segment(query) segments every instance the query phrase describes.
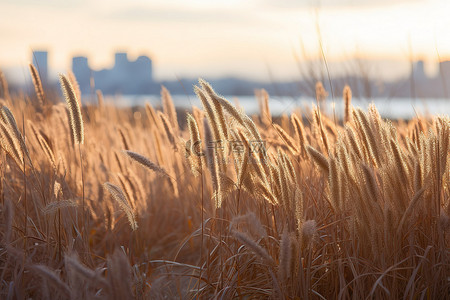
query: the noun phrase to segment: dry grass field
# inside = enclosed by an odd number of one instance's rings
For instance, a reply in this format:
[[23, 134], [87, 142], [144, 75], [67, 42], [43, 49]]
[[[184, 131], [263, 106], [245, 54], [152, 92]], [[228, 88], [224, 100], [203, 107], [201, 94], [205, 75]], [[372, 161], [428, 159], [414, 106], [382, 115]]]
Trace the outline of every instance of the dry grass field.
[[32, 95], [7, 93], [6, 80], [2, 79], [0, 134], [1, 138], [0, 183], [0, 299], [271, 299], [445, 299], [450, 293], [450, 193], [449, 148], [450, 120], [448, 116], [420, 116], [408, 121], [382, 119], [373, 104], [364, 110], [352, 108], [350, 88], [344, 89], [345, 121], [325, 113], [324, 91], [318, 91], [316, 106], [272, 119], [268, 105], [269, 97], [264, 91], [257, 91], [261, 114], [249, 117], [233, 104], [216, 94], [209, 84], [201, 80], [194, 89], [203, 104], [202, 108], [193, 107], [191, 113], [176, 112], [168, 90], [162, 88], [161, 111], [147, 104], [144, 108], [118, 108], [105, 104], [99, 91], [97, 105], [80, 105], [80, 96], [74, 76], [59, 76], [64, 97], [43, 89], [35, 69], [30, 66], [36, 92]]

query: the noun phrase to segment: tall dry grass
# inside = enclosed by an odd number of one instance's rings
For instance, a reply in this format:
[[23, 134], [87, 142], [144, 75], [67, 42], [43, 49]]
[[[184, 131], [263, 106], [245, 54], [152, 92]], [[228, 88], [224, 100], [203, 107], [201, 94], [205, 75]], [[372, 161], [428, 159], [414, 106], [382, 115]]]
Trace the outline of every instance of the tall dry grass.
[[[407, 121], [383, 120], [373, 104], [367, 111], [351, 107], [351, 90], [346, 86], [343, 97], [345, 101], [345, 122], [337, 123], [324, 113], [326, 91], [317, 84], [319, 107], [283, 118], [270, 116], [269, 95], [264, 91], [259, 92], [261, 116], [249, 116], [215, 92], [207, 82], [200, 80], [195, 90], [204, 107], [186, 115], [187, 125], [179, 119], [168, 90], [162, 89], [162, 111], [147, 105], [141, 109], [117, 108], [106, 104], [98, 91], [98, 105], [81, 105], [74, 78], [61, 76], [61, 82], [68, 104], [55, 104], [42, 112], [37, 105], [29, 106], [22, 95], [9, 95], [2, 99], [0, 181], [0, 296], [5, 299], [45, 298], [60, 299], [129, 298], [146, 299], [191, 298], [361, 299], [365, 298], [444, 299], [450, 292], [450, 239], [449, 148], [450, 120], [448, 116], [423, 116]], [[32, 67], [38, 102], [46, 95]]]

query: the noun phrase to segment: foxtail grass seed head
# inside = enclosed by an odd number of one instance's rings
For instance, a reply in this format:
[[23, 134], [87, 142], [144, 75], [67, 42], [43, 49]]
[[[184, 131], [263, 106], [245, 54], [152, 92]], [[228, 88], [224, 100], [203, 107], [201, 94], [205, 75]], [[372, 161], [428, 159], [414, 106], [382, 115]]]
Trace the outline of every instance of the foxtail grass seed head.
[[349, 86], [347, 84], [344, 88], [343, 92], [343, 96], [345, 109], [345, 113], [344, 122], [346, 123], [351, 122], [352, 118], [352, 107], [351, 103], [352, 97], [352, 92]]
[[279, 258], [280, 261], [279, 266], [279, 271], [278, 269], [279, 276], [285, 280], [291, 275], [289, 271], [290, 271], [290, 264], [292, 257], [291, 258], [292, 253], [291, 248], [291, 241], [289, 233], [286, 227], [283, 231], [283, 232], [280, 243]]
[[169, 141], [173, 147], [176, 147], [175, 136], [172, 125], [166, 116], [166, 115], [161, 112], [158, 112], [158, 116], [159, 116], [165, 130], [166, 135]]
[[201, 79], [200, 78], [199, 82], [211, 101], [215, 119], [215, 121], [218, 125], [219, 131], [220, 129], [221, 139], [228, 140], [228, 128], [224, 115], [223, 108], [218, 99], [223, 97], [216, 94], [212, 87], [205, 81]]
[[54, 154], [52, 150], [45, 139], [41, 136], [43, 135], [39, 135], [38, 140], [40, 146], [43, 151], [47, 157], [53, 168], [56, 168], [56, 163]]
[[273, 124], [274, 127], [276, 131], [277, 131], [281, 138], [286, 144], [292, 153], [293, 155], [297, 155], [299, 152], [299, 150], [294, 141], [278, 124]]
[[[67, 74], [67, 78], [71, 84], [73, 88], [75, 94], [78, 100], [81, 101], [81, 92], [78, 81], [77, 81], [76, 77], [72, 71], [70, 70], [68, 70]], [[92, 76], [91, 79], [90, 83], [92, 83]], [[80, 105], [82, 104], [80, 103], [79, 103]]]
[[83, 144], [84, 140], [84, 128], [81, 110], [80, 108], [79, 99], [77, 99], [76, 93], [71, 83], [68, 78], [64, 75], [60, 73], [59, 79], [60, 77], [60, 82], [61, 86], [67, 105], [69, 112], [69, 116], [71, 125], [74, 135], [74, 144]]
[[76, 207], [78, 206], [76, 201], [72, 200], [62, 200], [58, 201], [55, 201], [51, 202], [45, 206], [42, 210], [43, 213], [47, 215], [50, 214], [52, 214], [56, 212], [60, 209], [72, 207]]
[[212, 135], [213, 141], [220, 141], [222, 136], [220, 132], [221, 132], [219, 128], [219, 124], [216, 120], [216, 116], [215, 109], [210, 98], [208, 94], [199, 87], [195, 85], [194, 89], [198, 97], [201, 101], [205, 111]]
[[17, 141], [13, 136], [10, 131], [3, 122], [0, 122], [0, 140], [1, 146], [4, 150], [14, 161], [21, 170], [23, 167], [23, 156]]
[[329, 170], [329, 168], [328, 159], [321, 153], [312, 147], [311, 146], [307, 146], [307, 151], [308, 153], [317, 165], [328, 174]]
[[161, 86], [161, 93], [163, 108], [164, 114], [168, 117], [168, 121], [169, 121], [173, 129], [176, 133], [178, 132], [179, 128], [176, 110], [170, 92], [163, 86]]
[[[328, 96], [328, 92], [325, 89], [322, 83], [320, 81], [316, 83], [315, 89], [316, 99], [319, 105], [319, 106], [325, 101]], [[323, 107], [321, 107], [319, 108], [323, 109]]]
[[193, 173], [197, 175], [201, 172], [202, 168], [202, 161], [203, 153], [201, 147], [201, 142], [199, 129], [196, 121], [194, 117], [190, 114], [188, 114], [187, 119], [189, 134], [190, 134], [189, 149], [187, 149], [189, 152], [190, 160], [192, 163], [192, 169]]
[[109, 191], [112, 196], [117, 202], [127, 216], [128, 220], [133, 231], [137, 229], [138, 227], [135, 217], [135, 215], [129, 202], [125, 195], [121, 189], [121, 188], [111, 183], [107, 182], [104, 185], [105, 189]]
[[150, 161], [149, 159], [142, 155], [138, 153], [128, 150], [124, 150], [124, 153], [133, 160], [137, 162], [143, 166], [157, 173], [158, 174], [169, 177], [168, 173], [162, 168], [156, 164]]
[[39, 74], [37, 70], [33, 64], [29, 64], [30, 71], [34, 87], [35, 87], [36, 96], [37, 96], [40, 106], [43, 107], [44, 103], [44, 92], [41, 80]]
[[262, 123], [267, 127], [268, 125], [269, 127], [272, 122], [272, 116], [270, 111], [269, 102], [269, 95], [265, 89], [255, 91], [257, 97], [260, 110], [260, 117], [262, 121]]
[[294, 112], [291, 116], [291, 121], [294, 127], [295, 131], [298, 141], [298, 143], [302, 150], [302, 153], [306, 154], [306, 147], [308, 143], [306, 136], [305, 130], [303, 124], [296, 114]]
[[15, 119], [13, 114], [9, 109], [9, 108], [5, 105], [1, 107], [1, 119], [4, 123], [6, 125], [6, 129], [9, 131], [14, 143], [16, 143], [16, 147], [24, 154], [29, 158], [29, 154], [27, 146], [26, 146], [24, 138], [21, 133], [18, 127]]
[[313, 240], [317, 233], [317, 222], [314, 220], [306, 220], [302, 225], [302, 236], [304, 244], [304, 245], [309, 246]]
[[6, 100], [10, 100], [9, 88], [8, 83], [4, 74], [0, 69], [0, 95]]
[[267, 251], [252, 239], [246, 234], [238, 231], [233, 231], [233, 233], [234, 237], [238, 240], [257, 255], [258, 257], [267, 263], [272, 266], [275, 265], [273, 258], [269, 255]]
[[303, 235], [306, 237], [312, 237], [316, 234], [317, 230], [317, 224], [315, 220], [309, 220], [303, 223]]

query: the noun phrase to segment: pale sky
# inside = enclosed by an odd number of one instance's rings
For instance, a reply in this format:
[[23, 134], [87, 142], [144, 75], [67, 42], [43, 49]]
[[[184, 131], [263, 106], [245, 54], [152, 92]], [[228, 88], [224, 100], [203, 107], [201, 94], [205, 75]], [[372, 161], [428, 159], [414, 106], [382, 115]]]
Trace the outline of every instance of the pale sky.
[[224, 0], [220, 1], [210, 0], [177, 1], [171, 0], [64, 0], [0, 0], [0, 68], [5, 69], [18, 66], [26, 67], [31, 59], [30, 50], [48, 49], [51, 72], [56, 72], [70, 68], [72, 55], [87, 55], [92, 68], [110, 67], [113, 61], [113, 53], [117, 50], [128, 51], [131, 60], [141, 54], [150, 56], [154, 62], [154, 73], [156, 78], [173, 80], [176, 76], [181, 77], [209, 76], [214, 77], [226, 75], [267, 80], [270, 68], [273, 78], [281, 80], [299, 78], [299, 73], [294, 57], [294, 52], [302, 59], [304, 51], [308, 57], [318, 57], [317, 23], [320, 27], [325, 53], [332, 73], [338, 73], [341, 68], [338, 62], [358, 55], [371, 60], [372, 69], [385, 78], [395, 78], [408, 72], [408, 57], [412, 51], [414, 59], [425, 58], [431, 67], [437, 60], [436, 47], [442, 59], [450, 59], [450, 1], [446, 0], [298, 0]]

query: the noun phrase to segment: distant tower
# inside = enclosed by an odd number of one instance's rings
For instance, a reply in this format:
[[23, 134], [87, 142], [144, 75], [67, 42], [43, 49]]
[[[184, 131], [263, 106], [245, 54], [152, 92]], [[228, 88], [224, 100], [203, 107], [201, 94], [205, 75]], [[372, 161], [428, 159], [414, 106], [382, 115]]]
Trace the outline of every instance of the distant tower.
[[449, 80], [450, 78], [450, 61], [443, 61], [439, 63], [439, 66], [440, 72], [439, 76], [444, 76], [445, 79]]
[[114, 68], [118, 70], [118, 71], [122, 71], [126, 69], [128, 65], [129, 62], [127, 57], [127, 53], [122, 52], [118, 52], [116, 53], [115, 54], [115, 64]]
[[444, 97], [448, 98], [449, 97], [449, 93], [448, 91], [450, 88], [450, 61], [443, 61], [439, 63], [439, 72], [438, 76], [439, 76], [441, 80], [443, 85]]
[[72, 70], [76, 78], [82, 92], [89, 92], [90, 88], [90, 84], [91, 70], [88, 64], [88, 57], [79, 56], [77, 57], [73, 57], [72, 62]]
[[134, 65], [134, 70], [133, 70], [139, 77], [141, 81], [150, 82], [152, 82], [153, 78], [152, 77], [152, 63], [151, 59], [146, 56], [139, 56], [135, 62], [133, 63]]
[[424, 61], [422, 60], [420, 60], [416, 62], [413, 68], [414, 79], [419, 81], [427, 79], [427, 77], [424, 70]]
[[42, 81], [47, 83], [48, 77], [48, 52], [46, 51], [34, 51], [32, 52], [33, 60], [32, 58], [33, 64], [36, 68], [37, 68]]

